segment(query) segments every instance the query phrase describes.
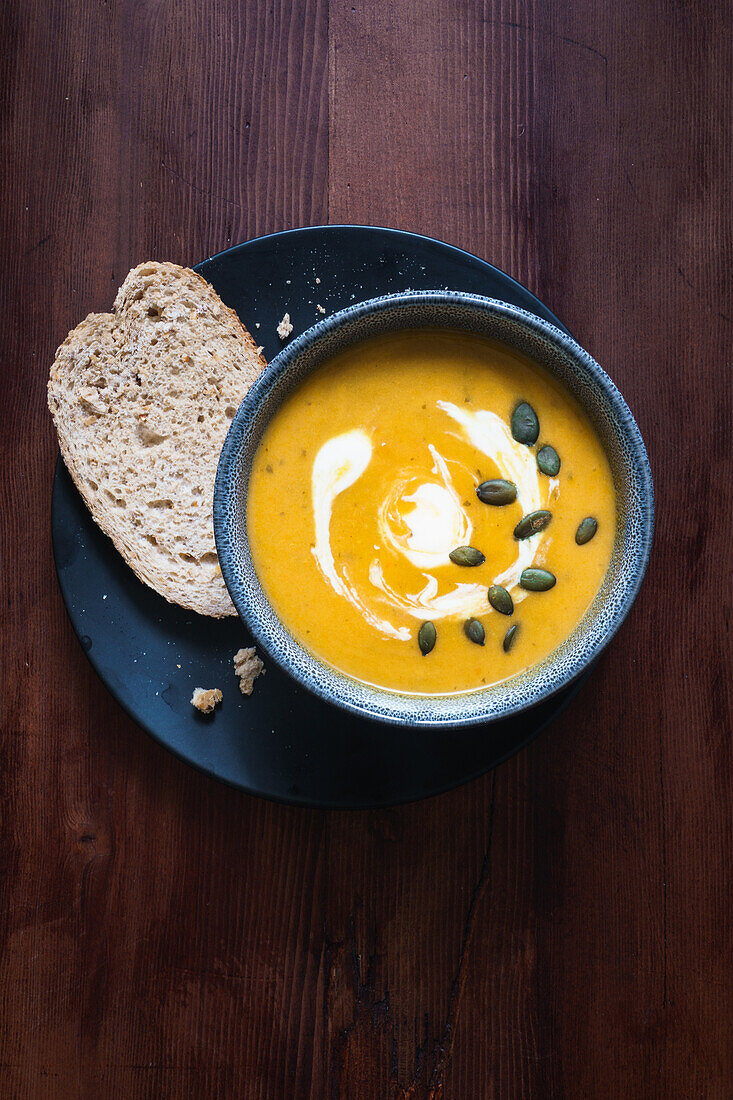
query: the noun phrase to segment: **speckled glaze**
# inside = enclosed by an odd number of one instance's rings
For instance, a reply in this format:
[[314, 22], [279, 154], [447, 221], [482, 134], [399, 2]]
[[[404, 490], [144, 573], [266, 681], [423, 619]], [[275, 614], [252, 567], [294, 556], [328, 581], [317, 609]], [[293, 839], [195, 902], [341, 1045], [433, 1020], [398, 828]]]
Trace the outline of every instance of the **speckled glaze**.
[[[490, 722], [529, 708], [570, 684], [589, 666], [618, 630], [639, 591], [648, 563], [653, 533], [654, 505], [651, 472], [643, 440], [627, 404], [606, 373], [571, 337], [534, 315], [500, 301], [459, 292], [420, 291], [378, 297], [333, 314], [291, 341], [258, 379], [236, 413], [222, 449], [214, 493], [214, 531], [223, 576], [237, 611], [265, 652], [297, 680], [326, 701], [366, 717], [388, 723], [429, 727], [459, 726]], [[344, 348], [377, 334], [424, 327], [444, 327], [467, 330], [501, 341], [541, 364], [559, 378], [587, 412], [608, 454], [617, 495], [618, 527], [610, 567], [601, 590], [575, 630], [548, 658], [508, 681], [467, 694], [425, 697], [382, 690], [356, 681], [318, 660], [295, 641], [276, 616], [259, 583], [249, 553], [245, 523], [248, 484], [253, 456], [267, 423], [288, 393], [309, 373]]]

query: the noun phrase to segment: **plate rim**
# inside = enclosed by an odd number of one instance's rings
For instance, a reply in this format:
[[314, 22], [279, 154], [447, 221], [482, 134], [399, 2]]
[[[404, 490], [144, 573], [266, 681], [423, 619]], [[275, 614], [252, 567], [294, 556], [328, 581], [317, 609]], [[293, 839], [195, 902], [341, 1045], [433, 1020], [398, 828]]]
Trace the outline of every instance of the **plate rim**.
[[534, 292], [502, 269], [479, 256], [459, 246], [432, 236], [388, 226], [357, 223], [324, 223], [281, 230], [261, 235], [228, 247], [198, 262], [192, 269], [205, 277], [200, 269], [208, 264], [256, 244], [298, 234], [306, 235], [312, 232], [329, 231], [362, 231], [377, 232], [429, 243], [451, 251], [458, 256], [479, 264], [504, 279], [523, 294], [528, 294], [552, 319], [551, 323], [573, 339], [572, 334], [550, 308], [538, 298]]

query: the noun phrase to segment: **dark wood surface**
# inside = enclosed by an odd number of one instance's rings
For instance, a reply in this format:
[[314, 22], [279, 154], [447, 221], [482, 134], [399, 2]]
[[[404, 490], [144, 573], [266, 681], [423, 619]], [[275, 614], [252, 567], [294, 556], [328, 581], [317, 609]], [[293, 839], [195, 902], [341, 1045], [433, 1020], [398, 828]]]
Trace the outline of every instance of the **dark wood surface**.
[[[2, 737], [0, 749], [0, 1093], [3, 1098], [379, 1098], [471, 1100], [486, 1097], [729, 1097], [733, 1095], [731, 621], [733, 303], [731, 299], [731, 8], [708, 0], [592, 0], [584, 4], [411, 0], [6, 0], [1, 9], [2, 245]], [[641, 598], [588, 685], [553, 729], [494, 773], [440, 798], [384, 812], [326, 813], [267, 804], [206, 779], [159, 748], [122, 713], [93, 673], [67, 622], [55, 581], [49, 538], [50, 487], [57, 443], [44, 405], [46, 376], [56, 345], [89, 310], [107, 309], [128, 267], [148, 257], [191, 263], [254, 234], [328, 220], [387, 224], [438, 236], [483, 255], [541, 296], [620, 384], [648, 442], [658, 497], [657, 543]]]

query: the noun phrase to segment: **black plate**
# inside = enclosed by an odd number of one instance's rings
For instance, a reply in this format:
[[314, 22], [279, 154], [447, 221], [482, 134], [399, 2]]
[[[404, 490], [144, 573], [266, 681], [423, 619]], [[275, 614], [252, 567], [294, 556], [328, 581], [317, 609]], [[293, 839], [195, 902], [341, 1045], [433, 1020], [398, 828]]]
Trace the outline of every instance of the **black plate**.
[[[161, 743], [194, 766], [251, 793], [303, 805], [349, 808], [399, 803], [438, 793], [480, 775], [523, 746], [563, 709], [578, 690], [579, 683], [522, 716], [465, 731], [427, 731], [397, 730], [342, 713], [307, 693], [270, 662], [250, 698], [241, 697], [233, 672], [232, 655], [251, 641], [239, 620], [210, 620], [173, 606], [139, 582], [92, 520], [60, 459], [54, 480], [52, 518], [53, 547], [60, 586], [71, 622], [96, 672], [128, 714]], [[319, 319], [318, 304], [330, 313], [355, 301], [398, 290], [447, 288], [484, 294], [521, 306], [560, 326], [553, 314], [523, 287], [481, 259], [433, 239], [374, 227], [331, 226], [289, 231], [253, 240], [203, 262], [196, 268], [240, 316], [271, 360], [282, 347], [275, 328], [287, 310], [298, 333]], [[200, 716], [188, 702], [195, 686], [222, 688], [224, 701], [212, 716]]]

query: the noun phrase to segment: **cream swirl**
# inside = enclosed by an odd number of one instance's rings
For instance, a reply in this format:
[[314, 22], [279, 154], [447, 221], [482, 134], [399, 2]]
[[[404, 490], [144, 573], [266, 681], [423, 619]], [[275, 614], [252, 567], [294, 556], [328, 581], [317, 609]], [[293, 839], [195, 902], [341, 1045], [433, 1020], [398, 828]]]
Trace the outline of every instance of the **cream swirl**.
[[446, 462], [433, 445], [428, 446], [434, 462], [432, 472], [440, 478], [440, 482], [425, 480], [424, 469], [406, 473], [395, 482], [389, 494], [378, 509], [378, 527], [383, 542], [405, 557], [418, 569], [427, 570], [449, 564], [449, 554], [457, 546], [466, 544], [472, 535], [472, 526], [461, 504], [461, 500], [453, 485]]
[[[377, 524], [383, 544], [407, 559], [420, 572], [425, 583], [415, 592], [398, 592], [387, 582], [380, 558], [373, 559], [369, 567], [369, 582], [377, 599], [418, 620], [462, 618], [491, 612], [486, 599], [486, 583], [461, 582], [441, 594], [433, 571], [449, 564], [450, 550], [469, 543], [473, 528], [453, 484], [446, 459], [430, 444], [432, 479], [424, 468], [405, 472], [396, 481], [377, 511]], [[336, 593], [348, 600], [375, 629], [388, 636], [408, 640], [410, 629], [396, 626], [371, 609], [356, 589], [345, 567], [337, 569], [331, 548], [330, 529], [334, 499], [361, 478], [372, 457], [372, 443], [364, 431], [356, 430], [329, 439], [318, 451], [312, 470], [312, 491], [316, 538], [312, 551], [321, 574]], [[517, 485], [517, 498], [524, 514], [544, 507], [535, 456], [528, 448], [514, 440], [507, 425], [495, 414], [485, 409], [474, 412], [441, 400], [436, 405], [454, 421], [463, 437], [477, 450], [494, 462], [503, 476]], [[516, 604], [527, 595], [518, 585], [522, 571], [533, 563], [547, 532], [541, 532], [516, 544], [516, 560], [492, 580], [511, 591]], [[554, 479], [549, 480], [546, 503], [559, 495], [559, 483]]]
[[354, 430], [330, 439], [320, 448], [313, 465], [311, 480], [312, 497], [315, 525], [315, 543], [312, 552], [321, 574], [336, 593], [350, 602], [370, 624], [382, 633], [403, 640], [409, 639], [410, 632], [406, 627], [399, 628], [375, 614], [358, 595], [345, 567], [337, 571], [331, 546], [330, 527], [334, 500], [354, 483], [365, 471], [371, 459], [373, 446], [364, 431]]

